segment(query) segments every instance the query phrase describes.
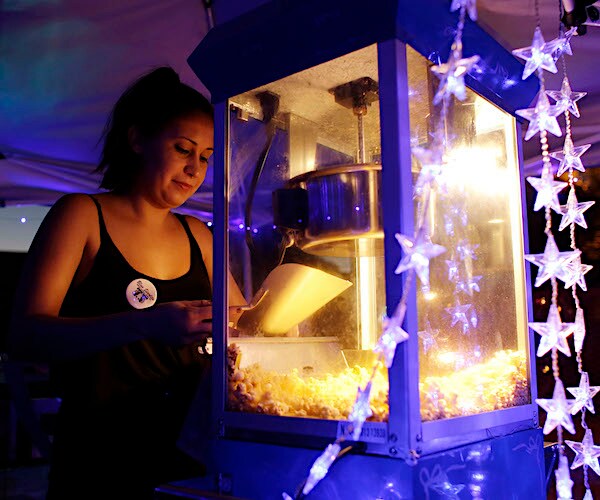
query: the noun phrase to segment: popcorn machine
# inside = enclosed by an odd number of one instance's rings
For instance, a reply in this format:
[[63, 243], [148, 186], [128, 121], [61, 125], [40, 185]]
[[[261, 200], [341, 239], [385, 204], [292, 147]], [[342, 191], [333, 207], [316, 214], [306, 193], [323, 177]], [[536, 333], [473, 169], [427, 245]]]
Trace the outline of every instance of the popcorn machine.
[[[430, 1], [425, 9], [417, 2], [340, 3], [334, 1], [272, 2], [210, 31], [188, 60], [191, 66], [210, 91], [216, 106], [215, 130], [213, 399], [211, 428], [217, 436], [208, 449], [209, 475], [186, 485], [210, 491], [217, 476], [219, 491], [242, 498], [280, 498], [284, 491], [292, 494], [324, 447], [345, 431], [357, 391], [373, 374], [369, 416], [358, 439], [308, 497], [323, 498], [462, 498], [461, 491], [477, 498], [544, 497], [543, 441], [537, 418], [533, 343], [527, 327], [527, 279], [524, 263], [523, 185], [519, 169], [519, 133], [513, 110], [526, 106], [538, 90], [534, 83], [520, 81], [521, 65], [476, 24], [466, 23], [464, 48], [486, 53], [476, 71], [467, 76], [467, 97], [452, 107], [448, 169], [439, 176], [440, 194], [432, 195], [427, 224], [430, 239], [447, 250], [430, 261], [428, 286], [394, 272], [406, 252], [404, 235], [413, 236], [423, 162], [410, 151], [431, 144], [436, 109], [432, 102], [438, 81], [429, 69], [438, 54], [448, 52], [450, 41], [439, 27], [454, 23], [446, 1]], [[373, 350], [382, 330], [382, 319], [394, 309], [405, 289], [409, 289], [404, 327], [410, 337], [398, 347], [391, 368], [376, 364]], [[228, 317], [228, 275], [233, 278], [249, 302], [236, 325]]]

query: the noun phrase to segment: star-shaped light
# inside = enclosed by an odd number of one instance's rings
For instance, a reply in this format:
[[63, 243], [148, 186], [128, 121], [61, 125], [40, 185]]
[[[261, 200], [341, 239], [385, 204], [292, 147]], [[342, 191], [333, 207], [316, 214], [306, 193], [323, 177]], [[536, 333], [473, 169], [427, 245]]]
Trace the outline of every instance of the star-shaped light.
[[568, 461], [567, 457], [564, 455], [559, 455], [559, 462], [556, 472], [555, 470], [557, 500], [572, 500], [572, 492], [573, 482], [570, 476]]
[[372, 384], [370, 380], [363, 390], [359, 387], [354, 405], [348, 419], [352, 424], [352, 436], [354, 441], [358, 441], [362, 430], [363, 425], [367, 418], [373, 415], [370, 405], [370, 395]]
[[451, 327], [458, 323], [460, 323], [462, 326], [463, 333], [468, 333], [470, 326], [470, 318], [467, 318], [467, 311], [471, 308], [471, 304], [462, 304], [458, 303], [453, 307], [445, 308], [446, 312], [451, 315]]
[[443, 214], [445, 233], [449, 236], [454, 236], [454, 222], [453, 218], [451, 214], [445, 213]]
[[575, 317], [574, 342], [575, 352], [580, 352], [582, 349], [583, 342], [585, 338], [586, 332], [583, 309], [577, 308]]
[[565, 442], [576, 454], [570, 469], [577, 468], [584, 464], [590, 467], [596, 474], [600, 476], [600, 465], [597, 458], [600, 456], [600, 446], [594, 445], [592, 431], [588, 428], [585, 432], [584, 437], [581, 443], [567, 440]]
[[477, 17], [476, 0], [453, 0], [449, 11], [453, 12], [460, 9], [464, 7], [466, 9], [471, 20], [476, 21]]
[[458, 242], [456, 249], [459, 256], [462, 260], [469, 258], [477, 260], [476, 251], [479, 246], [478, 244], [471, 244], [467, 239], [463, 239]]
[[546, 94], [539, 92], [536, 104], [534, 108], [519, 109], [514, 112], [530, 122], [524, 140], [528, 140], [540, 131], [545, 130], [556, 136], [562, 136], [562, 131], [556, 117], [561, 111], [555, 106], [551, 105]]
[[414, 269], [418, 276], [422, 284], [425, 288], [429, 288], [429, 268], [430, 260], [447, 251], [443, 246], [432, 243], [425, 231], [420, 230], [415, 238], [397, 233], [395, 236], [398, 242], [401, 246], [405, 254], [395, 270], [395, 274], [399, 274], [409, 269]]
[[571, 288], [573, 285], [577, 284], [583, 291], [587, 291], [587, 285], [585, 279], [585, 274], [590, 271], [593, 267], [592, 265], [584, 264], [581, 261], [580, 253], [570, 262], [565, 265], [556, 276], [564, 282], [565, 289]]
[[529, 254], [525, 255], [525, 259], [539, 267], [538, 272], [534, 286], [538, 287], [550, 278], [555, 276], [564, 281], [564, 274], [562, 270], [564, 266], [581, 254], [580, 250], [564, 252], [560, 252], [557, 246], [553, 235], [549, 234], [543, 254]]
[[559, 425], [574, 435], [575, 431], [570, 412], [573, 402], [566, 399], [564, 388], [562, 381], [558, 378], [556, 380], [552, 399], [536, 399], [536, 403], [547, 412], [547, 416], [543, 431], [544, 434], [548, 434]]
[[443, 480], [438, 481], [430, 485], [431, 489], [438, 493], [442, 498], [450, 500], [460, 500], [458, 493], [464, 489], [465, 485], [463, 484], [452, 484], [444, 472], [443, 476], [445, 476]]
[[447, 266], [448, 270], [448, 279], [449, 281], [453, 281], [458, 278], [458, 262], [453, 259], [451, 260], [446, 260], [445, 262]]
[[431, 325], [429, 320], [425, 320], [425, 329], [417, 332], [418, 337], [421, 339], [423, 350], [425, 354], [433, 347], [437, 346], [437, 338], [439, 335], [439, 329], [433, 329]]
[[453, 95], [458, 99], [462, 101], [466, 98], [466, 90], [464, 80], [465, 76], [480, 59], [480, 56], [476, 55], [466, 58], [462, 58], [462, 49], [459, 44], [455, 43], [452, 46], [449, 58], [447, 62], [432, 67], [431, 71], [441, 80], [437, 91], [433, 99], [433, 104], [436, 105]]
[[527, 181], [536, 189], [537, 193], [536, 200], [534, 204], [534, 211], [538, 211], [543, 207], [550, 206], [556, 213], [561, 213], [560, 204], [558, 200], [558, 193], [568, 185], [568, 183], [560, 181], [555, 181], [553, 176], [549, 169], [543, 169], [541, 178], [533, 177], [527, 177]]
[[411, 149], [412, 153], [421, 165], [418, 177], [413, 189], [415, 195], [420, 196], [424, 191], [426, 187], [431, 187], [435, 182], [440, 190], [444, 191], [445, 187], [439, 183], [444, 161], [443, 154], [443, 148], [440, 144], [434, 143], [428, 148], [416, 146]]
[[451, 206], [446, 208], [443, 214], [444, 222], [444, 227], [447, 235], [454, 236], [456, 227], [460, 227], [458, 225], [459, 222], [462, 226], [467, 226], [468, 222], [468, 217], [466, 208], [464, 205], [462, 206], [453, 203]]
[[331, 466], [337, 457], [342, 447], [337, 443], [333, 443], [328, 445], [324, 452], [319, 456], [312, 466], [308, 477], [302, 491], [303, 495], [308, 495], [320, 480], [324, 478], [328, 472]]
[[559, 37], [548, 42], [547, 45], [552, 46], [554, 49], [552, 55], [555, 62], [564, 54], [573, 55], [572, 49], [570, 43], [572, 37], [576, 34], [578, 28], [573, 27]]
[[393, 315], [390, 319], [387, 316], [383, 318], [383, 332], [373, 350], [374, 352], [382, 354], [387, 368], [390, 368], [393, 362], [394, 357], [397, 345], [407, 340], [409, 336], [405, 330], [401, 328], [397, 318]]
[[478, 276], [473, 276], [465, 280], [457, 282], [457, 290], [461, 291], [468, 294], [468, 295], [473, 296], [473, 292], [480, 292], [480, 288], [478, 283], [482, 277], [481, 275]]
[[580, 411], [584, 407], [593, 413], [596, 413], [592, 399], [600, 390], [600, 386], [589, 386], [589, 377], [587, 372], [582, 372], [579, 385], [578, 387], [570, 387], [566, 389], [576, 398], [571, 409], [571, 414], [574, 415]]
[[570, 83], [567, 76], [565, 76], [562, 82], [561, 89], [560, 91], [546, 91], [546, 94], [556, 102], [556, 108], [561, 112], [568, 111], [579, 119], [580, 115], [576, 102], [585, 96], [588, 92], [573, 92], [571, 88]]
[[571, 187], [568, 197], [566, 205], [561, 207], [561, 211], [563, 216], [559, 226], [559, 231], [563, 230], [565, 227], [570, 226], [573, 222], [584, 228], [588, 227], [584, 217], [583, 212], [590, 208], [596, 201], [590, 201], [578, 203], [575, 192], [575, 188]]
[[573, 332], [575, 327], [574, 323], [562, 323], [558, 309], [553, 303], [550, 307], [547, 319], [547, 322], [530, 322], [529, 327], [536, 332], [541, 335], [540, 343], [537, 352], [537, 356], [541, 357], [550, 350], [555, 347], [567, 356], [571, 355], [570, 349], [566, 339]]
[[532, 45], [530, 46], [513, 50], [512, 54], [527, 61], [523, 72], [522, 79], [524, 80], [530, 76], [530, 75], [539, 68], [542, 68], [556, 74], [557, 70], [552, 54], [556, 48], [556, 44], [546, 44], [540, 28], [536, 27], [533, 38]]
[[439, 473], [434, 476], [434, 479], [428, 486], [437, 493], [443, 498], [455, 500], [460, 500], [459, 494], [465, 486], [464, 484], [452, 484], [448, 478], [447, 474], [441, 470]]
[[560, 162], [557, 174], [558, 177], [571, 168], [584, 172], [585, 168], [580, 158], [591, 146], [591, 144], [587, 144], [575, 147], [570, 136], [567, 136], [562, 151], [553, 152], [549, 155]]

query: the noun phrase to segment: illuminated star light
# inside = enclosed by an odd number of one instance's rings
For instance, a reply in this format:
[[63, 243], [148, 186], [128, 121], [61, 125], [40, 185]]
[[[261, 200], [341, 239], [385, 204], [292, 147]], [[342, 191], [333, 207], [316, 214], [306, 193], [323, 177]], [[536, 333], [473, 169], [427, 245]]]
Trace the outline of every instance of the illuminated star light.
[[538, 287], [550, 278], [555, 276], [559, 279], [564, 280], [565, 278], [563, 270], [563, 266], [571, 262], [582, 253], [580, 250], [565, 252], [560, 252], [557, 246], [553, 235], [549, 234], [543, 254], [529, 254], [525, 255], [525, 259], [539, 267], [538, 272], [534, 286]]
[[475, 328], [476, 328], [478, 324], [478, 318], [477, 313], [474, 307], [473, 306], [470, 310], [469, 315], [469, 320], [474, 329]]
[[556, 213], [562, 214], [560, 204], [558, 200], [558, 193], [564, 189], [569, 184], [561, 181], [555, 181], [553, 175], [548, 169], [543, 169], [541, 178], [533, 177], [527, 177], [527, 181], [536, 189], [537, 193], [536, 199], [534, 205], [534, 211], [537, 211], [544, 207], [550, 206]]
[[433, 329], [431, 325], [429, 320], [426, 320], [425, 325], [425, 329], [417, 332], [418, 337], [421, 339], [423, 350], [425, 354], [432, 348], [437, 346], [437, 338], [439, 335], [440, 329]]
[[480, 55], [475, 55], [468, 58], [462, 58], [462, 50], [458, 47], [461, 44], [453, 43], [449, 58], [447, 62], [432, 67], [431, 70], [440, 80], [439, 86], [432, 103], [435, 105], [453, 95], [462, 102], [466, 97], [466, 90], [464, 80], [465, 76], [480, 59]]
[[565, 442], [576, 454], [570, 469], [577, 468], [584, 464], [590, 467], [596, 474], [600, 476], [600, 465], [598, 461], [598, 456], [600, 456], [600, 446], [594, 445], [592, 431], [588, 428], [581, 443], [567, 440]]
[[575, 327], [574, 323], [562, 323], [558, 309], [553, 303], [550, 307], [547, 319], [547, 322], [530, 322], [528, 326], [542, 337], [536, 354], [539, 358], [555, 347], [567, 356], [571, 355], [570, 349], [566, 339], [573, 332]]
[[593, 267], [592, 265], [582, 264], [580, 255], [577, 255], [572, 261], [568, 263], [557, 273], [556, 277], [562, 281], [564, 281], [564, 286], [566, 290], [577, 284], [583, 291], [587, 291], [587, 285], [585, 279], [585, 274], [590, 271]]
[[574, 341], [575, 352], [580, 352], [582, 349], [583, 342], [585, 338], [586, 332], [584, 318], [583, 309], [577, 307], [575, 318]]
[[473, 244], [468, 241], [469, 240], [463, 239], [458, 242], [457, 247], [457, 251], [462, 261], [468, 258], [475, 260], [478, 259], [475, 252], [479, 246], [478, 244]]
[[585, 211], [595, 204], [595, 201], [590, 201], [578, 203], [575, 192], [575, 188], [571, 187], [568, 197], [566, 205], [560, 207], [563, 216], [559, 226], [559, 231], [562, 231], [565, 227], [570, 226], [573, 222], [584, 228], [588, 227], [583, 214]]
[[448, 268], [448, 279], [449, 281], [453, 281], [458, 278], [458, 262], [452, 259], [453, 260], [446, 260], [445, 262]]
[[359, 439], [363, 425], [367, 418], [373, 415], [370, 405], [370, 395], [372, 384], [370, 380], [363, 391], [359, 386], [354, 406], [348, 418], [348, 419], [352, 424], [352, 437], [355, 442]]
[[443, 158], [443, 150], [442, 146], [434, 144], [429, 148], [424, 148], [417, 145], [411, 149], [412, 153], [421, 165], [419, 176], [413, 188], [414, 194], [417, 196], [421, 195], [426, 187], [430, 187], [435, 182], [442, 191], [445, 191], [444, 185], [439, 184], [439, 178], [442, 171], [444, 161]]
[[303, 495], [308, 495], [316, 485], [319, 482], [325, 477], [329, 470], [329, 469], [337, 457], [341, 449], [340, 445], [337, 443], [333, 443], [328, 445], [324, 452], [319, 456], [312, 466], [308, 477], [302, 491]]
[[545, 43], [540, 27], [536, 27], [533, 38], [532, 45], [530, 46], [513, 50], [512, 54], [526, 61], [525, 67], [523, 72], [522, 79], [524, 80], [530, 76], [533, 72], [540, 68], [547, 70], [553, 73], [557, 73], [557, 69], [552, 54], [556, 49], [556, 44], [552, 43]]
[[447, 250], [442, 246], [432, 243], [423, 230], [420, 230], [415, 239], [398, 233], [394, 235], [401, 246], [405, 254], [395, 270], [395, 274], [399, 274], [409, 269], [414, 269], [425, 289], [429, 289], [429, 269], [430, 259], [438, 256]]
[[451, 327], [460, 322], [462, 326], [463, 333], [467, 333], [470, 328], [470, 321], [467, 317], [466, 313], [472, 305], [470, 304], [461, 304], [457, 302], [456, 306], [452, 307], [445, 308], [446, 312], [451, 315], [452, 319], [451, 323]]
[[573, 482], [570, 476], [568, 461], [567, 457], [564, 455], [559, 455], [559, 464], [556, 471], [555, 471], [557, 500], [572, 500], [572, 492]]
[[571, 89], [570, 83], [567, 76], [565, 76], [562, 83], [560, 91], [546, 91], [546, 94], [556, 102], [556, 108], [560, 110], [560, 112], [568, 111], [579, 119], [580, 115], [576, 102], [585, 96], [588, 92], [573, 92]]
[[543, 431], [544, 434], [548, 434], [559, 425], [572, 434], [576, 433], [570, 413], [573, 401], [567, 400], [566, 397], [563, 384], [560, 379], [556, 379], [553, 395], [553, 399], [536, 399], [536, 403], [547, 412], [547, 416]]
[[459, 493], [464, 489], [465, 485], [463, 484], [452, 484], [447, 477], [445, 473], [442, 473], [442, 478], [438, 481], [430, 485], [431, 489], [438, 493], [442, 498], [452, 500], [460, 500]]
[[551, 105], [545, 93], [539, 93], [535, 108], [520, 109], [515, 111], [518, 115], [524, 118], [530, 122], [525, 135], [525, 140], [528, 140], [540, 131], [545, 130], [558, 137], [562, 136], [562, 131], [558, 123], [556, 116], [562, 112], [556, 106]]
[[564, 54], [573, 55], [572, 49], [570, 44], [571, 38], [575, 35], [577, 31], [577, 27], [573, 27], [559, 37], [552, 40], [547, 44], [552, 47], [553, 45], [554, 49], [552, 56], [555, 62]]
[[457, 288], [458, 290], [468, 294], [469, 296], [473, 296], [473, 292], [480, 292], [480, 288], [478, 283], [482, 278], [481, 274], [478, 276], [473, 276], [467, 280], [461, 281], [457, 283]]
[[390, 368], [393, 362], [394, 357], [397, 345], [407, 340], [409, 337], [408, 333], [399, 325], [398, 320], [394, 315], [392, 318], [384, 317], [383, 320], [383, 332], [373, 350], [374, 352], [382, 354], [387, 368]]
[[580, 380], [579, 387], [571, 387], [566, 389], [576, 398], [571, 409], [571, 414], [574, 415], [580, 411], [584, 407], [593, 413], [596, 413], [592, 399], [600, 390], [600, 386], [589, 386], [589, 377], [587, 372], [582, 372]]
[[560, 163], [557, 173], [558, 177], [571, 168], [571, 167], [584, 173], [585, 168], [580, 158], [591, 146], [591, 144], [587, 144], [575, 147], [571, 138], [567, 135], [562, 151], [549, 153], [551, 157], [559, 161]]
[[453, 12], [462, 8], [465, 7], [468, 13], [468, 14], [472, 21], [476, 21], [477, 17], [476, 0], [453, 0], [449, 11]]

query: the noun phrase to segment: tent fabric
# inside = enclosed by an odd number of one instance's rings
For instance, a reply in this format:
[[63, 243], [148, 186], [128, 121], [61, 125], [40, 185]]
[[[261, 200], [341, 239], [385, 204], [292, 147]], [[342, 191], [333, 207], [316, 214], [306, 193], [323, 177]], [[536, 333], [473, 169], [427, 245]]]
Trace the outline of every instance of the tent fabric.
[[[122, 0], [118, 2], [93, 2], [77, 0], [6, 0], [0, 3], [0, 152], [7, 158], [0, 161], [0, 199], [9, 204], [51, 203], [62, 193], [77, 191], [95, 192], [99, 178], [91, 174], [99, 156], [98, 142], [111, 107], [126, 86], [141, 74], [161, 65], [171, 65], [180, 75], [182, 80], [207, 95], [207, 91], [187, 64], [187, 58], [209, 30], [209, 14], [203, 0]], [[572, 120], [575, 145], [594, 142], [583, 159], [587, 168], [600, 165], [600, 78], [596, 78], [594, 68], [600, 61], [600, 27], [589, 27], [587, 35], [571, 40], [575, 56], [567, 58], [567, 66], [573, 90], [590, 92], [580, 103], [582, 118]], [[530, 45], [535, 23], [533, 2], [478, 0], [479, 23], [509, 50]], [[257, 6], [266, 0], [214, 0], [212, 13], [217, 24]], [[558, 16], [556, 0], [540, 0], [541, 25], [546, 41], [557, 36]], [[183, 209], [208, 217], [210, 212], [212, 176], [209, 172], [204, 190], [193, 197]], [[539, 143], [533, 139], [523, 145], [525, 164], [530, 174], [539, 171], [540, 155]], [[563, 71], [561, 67], [556, 75], [546, 74], [547, 89], [559, 89]], [[564, 138], [550, 138], [551, 149], [561, 149]], [[235, 64], [234, 60], [222, 64]]]

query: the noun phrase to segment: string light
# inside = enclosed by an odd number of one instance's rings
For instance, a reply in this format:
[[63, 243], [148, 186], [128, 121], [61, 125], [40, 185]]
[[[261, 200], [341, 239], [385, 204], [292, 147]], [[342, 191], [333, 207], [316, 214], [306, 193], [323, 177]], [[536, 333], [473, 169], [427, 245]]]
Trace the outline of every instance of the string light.
[[[384, 317], [382, 333], [374, 349], [377, 359], [365, 388], [358, 387], [354, 408], [352, 412], [352, 423], [313, 463], [302, 493], [307, 494], [324, 478], [340, 452], [340, 444], [352, 436], [368, 417], [368, 399], [372, 382], [382, 364], [389, 368], [392, 364], [395, 351], [398, 344], [407, 340], [409, 334], [402, 329], [410, 291], [417, 273], [423, 294], [429, 294], [429, 261], [447, 250], [431, 241], [427, 226], [430, 215], [431, 194], [436, 191], [445, 192], [445, 185], [438, 179], [446, 163], [447, 136], [444, 129], [452, 96], [464, 101], [466, 94], [464, 78], [469, 71], [475, 69], [480, 57], [476, 55], [463, 59], [462, 36], [467, 12], [473, 21], [477, 16], [475, 0], [452, 0], [451, 11], [459, 10], [458, 22], [448, 61], [431, 67], [431, 71], [441, 80], [433, 100], [434, 107], [441, 104], [440, 114], [431, 146], [427, 148], [413, 147], [412, 152], [421, 165], [421, 171], [414, 188], [415, 196], [419, 198], [414, 237], [400, 234], [394, 235], [403, 249], [404, 256], [395, 270], [396, 274], [405, 273], [402, 296], [391, 317]], [[469, 269], [467, 275], [471, 292], [477, 287], [477, 280], [470, 272], [473, 248], [465, 241], [465, 248], [469, 253], [462, 264]], [[452, 485], [447, 480], [439, 485], [439, 493], [456, 495], [465, 485]], [[477, 324], [477, 314], [473, 309], [463, 323], [463, 331]], [[458, 210], [457, 215], [462, 225], [466, 227], [465, 215]]]
[[[575, 452], [576, 456], [571, 468], [583, 466], [584, 485], [586, 489], [585, 500], [592, 498], [588, 480], [588, 466], [600, 475], [598, 460], [600, 447], [594, 445], [592, 435], [587, 426], [585, 418], [587, 410], [594, 412], [592, 399], [600, 387], [590, 387], [588, 375], [583, 369], [581, 353], [585, 336], [585, 323], [577, 292], [577, 285], [583, 290], [587, 289], [584, 276], [592, 267], [581, 262], [581, 251], [577, 248], [575, 238], [575, 226], [587, 227], [583, 214], [594, 202], [578, 203], [574, 187], [576, 180], [573, 170], [586, 171], [580, 158], [589, 148], [589, 144], [575, 147], [572, 139], [571, 116], [580, 117], [577, 101], [585, 96], [586, 92], [573, 92], [567, 74], [565, 54], [572, 55], [571, 39], [575, 33], [575, 27], [563, 34], [562, 23], [558, 38], [548, 43], [544, 42], [540, 27], [539, 0], [535, 0], [536, 24], [532, 46], [524, 49], [518, 49], [512, 53], [526, 60], [523, 80], [536, 70], [540, 83], [540, 91], [535, 108], [515, 112], [531, 121], [525, 137], [526, 141], [539, 132], [542, 157], [542, 171], [540, 179], [532, 178], [527, 179], [538, 192], [534, 210], [545, 209], [547, 243], [543, 254], [525, 255], [526, 260], [540, 267], [534, 286], [538, 286], [550, 279], [552, 294], [548, 317], [546, 323], [529, 323], [530, 328], [541, 335], [537, 356], [542, 356], [551, 350], [552, 372], [555, 382], [552, 399], [536, 399], [537, 404], [547, 412], [543, 433], [547, 434], [556, 428], [559, 456], [559, 460], [556, 472], [556, 495], [558, 499], [571, 499], [573, 486], [563, 442], [563, 429], [575, 434], [575, 429], [571, 416], [581, 411], [581, 424], [585, 431], [583, 442], [565, 441]], [[558, 350], [566, 356], [572, 356], [566, 338], [573, 332], [578, 367], [581, 377], [579, 387], [567, 389], [576, 399], [567, 400], [560, 375]], [[564, 281], [565, 287], [571, 289], [576, 311], [574, 323], [562, 323], [559, 312], [557, 280]], [[558, 231], [569, 227], [571, 240], [570, 251], [560, 251], [553, 237], [551, 214], [553, 210], [563, 216]], [[546, 91], [543, 69], [556, 73], [557, 69], [553, 62], [562, 59], [563, 75], [562, 85], [560, 91]], [[562, 114], [565, 120], [565, 139], [562, 151], [549, 154], [547, 134], [563, 135], [556, 118]], [[560, 161], [557, 177], [568, 171], [568, 183], [555, 181], [552, 172], [551, 158]], [[568, 185], [569, 194], [566, 206], [559, 205], [557, 194]], [[555, 106], [550, 105], [546, 96], [554, 100]], [[559, 10], [559, 20], [563, 16]]]

